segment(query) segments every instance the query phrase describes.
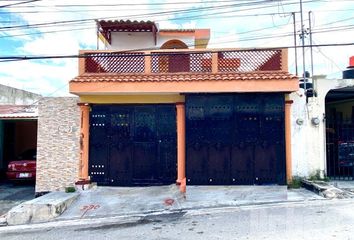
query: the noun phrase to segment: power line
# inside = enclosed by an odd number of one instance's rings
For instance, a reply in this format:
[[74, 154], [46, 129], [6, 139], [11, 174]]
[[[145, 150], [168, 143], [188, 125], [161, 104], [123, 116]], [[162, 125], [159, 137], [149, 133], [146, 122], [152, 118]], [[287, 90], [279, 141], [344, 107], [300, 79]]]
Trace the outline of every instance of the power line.
[[1, 5], [0, 8], [11, 7], [11, 6], [25, 4], [35, 2], [40, 1], [42, 0], [29, 0], [27, 1], [20, 2], [16, 3], [13, 3], [5, 5]]
[[[43, 33], [50, 33], [63, 32], [79, 30], [90, 29], [89, 27], [85, 28], [71, 29], [59, 30], [43, 32], [39, 32], [24, 34], [10, 35], [4, 36], [0, 36], [0, 38], [14, 37], [19, 36], [33, 35], [37, 35]], [[321, 25], [328, 25], [332, 24], [349, 20], [353, 19], [354, 17], [350, 17], [350, 18], [341, 19], [336, 21], [323, 24]], [[267, 15], [273, 15], [277, 13], [266, 13], [264, 14], [260, 14], [244, 15], [240, 15], [240, 17], [252, 16]], [[259, 31], [257, 30], [252, 30], [250, 31], [243, 32], [246, 33]], [[258, 30], [263, 30], [272, 28], [274, 27], [267, 27], [269, 28], [264, 28]], [[73, 23], [75, 24], [71, 24], [70, 26], [75, 25], [80, 23]], [[83, 23], [86, 24], [92, 24], [94, 23], [86, 22], [88, 23]], [[286, 26], [287, 24], [283, 25], [279, 25], [282, 26]], [[239, 34], [244, 34], [242, 33], [236, 33]], [[79, 25], [82, 26], [82, 24]], [[52, 27], [54, 26], [49, 26]], [[56, 25], [55, 27], [57, 27]]]
[[[267, 35], [257, 36], [240, 39], [236, 40], [239, 42], [248, 41], [252, 41], [268, 39], [280, 38], [285, 37], [292, 36], [293, 33], [288, 32], [290, 33], [286, 33], [274, 35]], [[316, 30], [318, 31], [313, 31], [313, 33], [324, 33], [336, 31], [350, 30], [353, 29], [353, 25], [343, 25], [345, 26], [341, 26], [322, 28]], [[77, 28], [75, 29], [61, 30], [44, 32], [45, 33], [54, 33], [68, 31], [78, 31], [83, 30], [94, 29], [94, 26], [90, 28]], [[267, 29], [274, 28], [275, 27], [266, 27], [268, 28], [263, 28], [237, 33], [237, 35], [246, 34], [251, 32], [255, 32], [262, 31]], [[28, 34], [17, 34], [19, 35], [5, 36], [0, 36], [0, 40], [2, 38], [8, 37], [23, 36], [30, 35]], [[219, 39], [235, 36], [235, 34], [231, 35], [229, 35], [218, 38]], [[43, 34], [43, 32], [38, 32], [39, 33], [33, 33], [33, 35], [36, 34]], [[218, 41], [221, 43], [226, 43], [222, 42]]]
[[[123, 8], [123, 10], [147, 10], [146, 8], [142, 8], [140, 9], [135, 6], [141, 6], [141, 4], [135, 5], [137, 4], [112, 4], [106, 5], [102, 4], [100, 5], [91, 5], [94, 6], [100, 7], [99, 9], [82, 9], [87, 6], [85, 5], [74, 5], [76, 6], [80, 6], [81, 9], [72, 9], [66, 10], [58, 9], [58, 6], [49, 6], [45, 8], [55, 8], [59, 10], [55, 11], [52, 11], [54, 10], [48, 11], [49, 10], [41, 11], [43, 10], [35, 11], [12, 11], [12, 13], [40, 13], [61, 12], [89, 12], [94, 11], [92, 12], [103, 11], [116, 11], [118, 10], [111, 7], [115, 6], [113, 7], [119, 7], [119, 10], [122, 10], [122, 7], [126, 6], [130, 6], [133, 8], [126, 9], [128, 8]], [[274, 1], [270, 0], [254, 1], [256, 0], [250, 1], [248, 0], [248, 2], [238, 3], [237, 5], [242, 6], [254, 5], [258, 5], [266, 3], [274, 3]], [[219, 1], [216, 3], [228, 2], [234, 3], [230, 5], [218, 5], [219, 7], [236, 5], [234, 1]], [[178, 2], [181, 4], [186, 5], [190, 5], [191, 2], [183, 2], [185, 3]], [[206, 7], [210, 7], [215, 8], [215, 3], [217, 2], [208, 2], [214, 4], [211, 6], [204, 6]], [[175, 11], [179, 11], [187, 9], [185, 8], [180, 8], [178, 9], [173, 10]], [[38, 5], [34, 6], [30, 6], [40, 8], [44, 6]], [[205, 5], [206, 2], [199, 2], [199, 4], [201, 4]], [[102, 7], [106, 7], [104, 6], [112, 6], [109, 8], [102, 8]], [[168, 5], [172, 3], [164, 3], [166, 4], [161, 4], [164, 5]], [[199, 10], [202, 7], [198, 7]], [[281, 0], [275, 0], [278, 1], [283, 1]], [[289, 1], [293, 1], [291, 0], [286, 0]], [[71, 6], [69, 5], [64, 5], [67, 6]]]
[[[53, 59], [86, 58], [92, 57], [95, 53], [90, 54], [92, 55], [88, 54], [80, 55], [81, 54], [75, 55], [58, 55], [36, 56], [12, 56], [0, 57], [1, 62], [17, 61], [32, 60]], [[111, 56], [120, 57], [136, 57], [136, 54], [128, 54], [133, 52], [153, 50], [160, 50], [156, 48], [146, 48], [144, 49], [125, 50], [119, 51], [114, 51], [107, 53], [102, 57], [113, 57]], [[353, 42], [349, 43], [334, 43], [322, 44], [304, 45], [305, 48], [314, 47], [328, 47], [349, 46], [353, 46], [354, 44]], [[203, 53], [208, 52], [208, 48], [207, 51], [200, 51], [199, 52], [197, 48], [195, 51], [181, 52], [176, 52], [172, 53], [174, 55], [187, 55], [193, 53], [198, 53], [202, 54]], [[167, 52], [155, 52], [157, 53], [149, 54], [142, 53], [138, 55], [140, 56], [172, 55]], [[281, 47], [277, 47], [265, 48], [262, 50], [267, 50], [288, 49], [295, 48], [295, 46], [285, 46]], [[210, 52], [216, 51], [231, 52], [236, 50], [217, 50], [209, 49]], [[249, 49], [239, 49], [236, 51], [242, 51], [259, 50], [259, 48]], [[300, 48], [303, 46], [296, 46], [296, 48]]]
[[[139, 6], [157, 6], [174, 5], [178, 5], [199, 4], [207, 4], [212, 3], [210, 4], [221, 3], [233, 3], [236, 1], [232, 0], [226, 0], [222, 1], [204, 1], [202, 2], [198, 1], [178, 2], [167, 2], [153, 3], [155, 2], [149, 3], [140, 3], [136, 4], [132, 3], [128, 3], [108, 4], [62, 4], [48, 5], [28, 6], [20, 6], [16, 8], [31, 8], [38, 7], [42, 8], [49, 7], [63, 8], [70, 7], [70, 8], [75, 7], [115, 7], [130, 6], [134, 7]], [[238, 0], [238, 2], [245, 2], [243, 3], [252, 2], [249, 0]], [[270, 2], [274, 0], [268, 0]], [[275, 0], [278, 1], [282, 1], [280, 0]]]
[[61, 30], [57, 30], [41, 32], [37, 32], [24, 34], [20, 34], [10, 35], [0, 36], [0, 40], [2, 38], [7, 38], [23, 36], [38, 35], [51, 33], [68, 32], [77, 31], [86, 30], [90, 30], [90, 29], [94, 30], [96, 26], [94, 25], [91, 26], [93, 27], [77, 28], [65, 29]]
[[[17, 6], [13, 8], [42, 8], [51, 7], [62, 8], [66, 8], [68, 7], [73, 8], [78, 7], [76, 8], [87, 7], [87, 8], [94, 7], [115, 7], [130, 6], [134, 7], [139, 6], [158, 6], [173, 5], [204, 4], [208, 4], [225, 3], [236, 2], [233, 0], [226, 0], [222, 1], [201, 1], [203, 2], [198, 1], [178, 2], [168, 2], [136, 3], [138, 4], [130, 3], [106, 4], [59, 4], [51, 5], [21, 6]], [[313, 0], [309, 2], [333, 2], [333, 0]], [[335, 0], [335, 2], [350, 2], [354, 0], [352, 0]], [[270, 2], [275, 2], [279, 3], [283, 1], [285, 1], [283, 0], [270, 0]], [[250, 0], [238, 0], [238, 2], [250, 2]], [[292, 1], [290, 0], [285, 0], [286, 1]]]
[[[174, 13], [183, 13], [198, 12], [201, 10], [207, 10], [211, 9], [211, 10], [223, 8], [236, 7], [244, 6], [244, 2], [240, 4], [236, 4], [224, 5], [215, 7], [215, 6], [202, 7], [193, 9], [175, 10], [159, 12], [143, 14], [135, 15], [121, 16], [121, 18], [129, 17], [144, 16], [159, 15], [169, 14]], [[62, 21], [50, 22], [44, 23], [40, 23], [28, 25], [24, 25], [10, 26], [0, 27], [0, 29], [7, 29], [22, 28], [26, 28], [36, 26], [54, 25], [64, 23], [71, 23], [78, 22], [93, 21], [97, 19], [98, 18], [89, 18], [85, 19], [70, 20]], [[272, 0], [262, 0], [262, 2], [250, 2], [254, 4], [264, 3], [267, 3]], [[115, 17], [108, 17], [110, 18], [106, 18], [104, 19], [117, 18]], [[251, 3], [246, 4], [248, 5]]]
[[[259, 1], [255, 2], [250, 2], [245, 5], [245, 3], [234, 4], [217, 6], [211, 6], [191, 9], [166, 11], [142, 14], [122, 16], [118, 18], [130, 18], [134, 17], [137, 18], [148, 17], [163, 16], [171, 14], [186, 14], [194, 12], [199, 12], [202, 10], [215, 10], [228, 8], [233, 7], [237, 7], [248, 6], [252, 4], [256, 5], [275, 2], [271, 0], [262, 0], [262, 2]], [[0, 27], [0, 29], [7, 29], [5, 30], [14, 29], [21, 29], [23, 28], [28, 29], [31, 27], [42, 27], [52, 25], [56, 25], [74, 23], [93, 21], [97, 20], [97, 18], [89, 18], [85, 19], [78, 19], [74, 20], [58, 21], [42, 23], [22, 25]], [[244, 9], [240, 9], [237, 11], [242, 11], [257, 10], [261, 9], [275, 7], [272, 5], [270, 6], [266, 6]], [[174, 20], [191, 19], [192, 15], [188, 17], [181, 17], [171, 18], [168, 20]], [[309, 0], [305, 3], [313, 2], [322, 1], [324, 0]], [[112, 17], [104, 17], [104, 19], [115, 19], [118, 17], [116, 16]], [[286, 5], [293, 5], [297, 3], [286, 3]], [[204, 14], [199, 16], [206, 16]], [[222, 14], [224, 13], [219, 13]]]

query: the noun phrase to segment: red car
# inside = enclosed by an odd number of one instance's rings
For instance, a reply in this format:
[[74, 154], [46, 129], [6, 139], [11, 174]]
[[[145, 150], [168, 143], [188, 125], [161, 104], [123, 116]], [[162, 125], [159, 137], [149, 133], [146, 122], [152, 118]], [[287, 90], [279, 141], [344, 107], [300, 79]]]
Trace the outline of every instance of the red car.
[[35, 149], [31, 149], [24, 152], [20, 155], [19, 154], [18, 160], [12, 161], [9, 162], [8, 167], [8, 171], [6, 172], [7, 178], [8, 180], [15, 181], [35, 181], [36, 175], [36, 151]]

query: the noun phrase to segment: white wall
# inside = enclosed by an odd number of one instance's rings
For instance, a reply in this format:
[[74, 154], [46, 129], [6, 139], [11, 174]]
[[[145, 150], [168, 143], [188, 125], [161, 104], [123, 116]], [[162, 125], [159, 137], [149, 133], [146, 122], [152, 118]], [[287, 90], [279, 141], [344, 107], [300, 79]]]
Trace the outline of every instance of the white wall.
[[112, 40], [111, 45], [108, 45], [107, 48], [109, 50], [124, 50], [143, 49], [150, 49], [155, 47], [154, 39], [153, 34], [152, 32], [112, 32], [111, 35]]
[[157, 33], [157, 42], [156, 46], [154, 38], [153, 33], [149, 32], [112, 32], [111, 35], [112, 41], [111, 45], [108, 45], [107, 48], [109, 50], [125, 50], [146, 49], [146, 50], [153, 49], [158, 49], [167, 41], [175, 39], [183, 41], [186, 45], [194, 47], [194, 37], [192, 36], [187, 37], [175, 36], [161, 36]]
[[[290, 99], [294, 101], [291, 108], [292, 140], [292, 170], [294, 176], [308, 176], [315, 173], [317, 170], [321, 170], [321, 174], [325, 174], [326, 170], [326, 157], [325, 110], [325, 98], [328, 92], [333, 89], [337, 89], [347, 87], [354, 87], [354, 79], [349, 79], [345, 80], [341, 79], [326, 79], [325, 76], [320, 76], [313, 79], [314, 87], [317, 93], [317, 97], [309, 98], [309, 101], [306, 105], [306, 98], [302, 88], [296, 93], [290, 94]], [[311, 119], [316, 117], [319, 118], [320, 122], [317, 126], [311, 123]], [[299, 119], [303, 119], [303, 124], [299, 125], [296, 121]]]
[[3, 85], [0, 85], [0, 104], [3, 105], [28, 105], [38, 101], [41, 97], [41, 95], [30, 92], [24, 90], [18, 89]]

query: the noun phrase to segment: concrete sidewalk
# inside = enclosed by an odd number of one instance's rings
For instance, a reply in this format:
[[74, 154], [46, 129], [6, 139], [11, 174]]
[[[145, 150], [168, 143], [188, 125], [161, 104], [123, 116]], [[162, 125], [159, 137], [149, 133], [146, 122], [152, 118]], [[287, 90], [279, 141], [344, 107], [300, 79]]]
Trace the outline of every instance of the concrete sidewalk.
[[220, 207], [249, 205], [286, 202], [293, 202], [317, 200], [324, 198], [304, 189], [288, 190], [286, 186], [187, 186], [187, 193], [185, 199], [174, 184], [169, 186], [139, 187], [130, 188], [116, 187], [99, 187], [82, 192], [77, 200], [60, 216], [55, 220], [64, 220], [89, 218], [108, 217], [151, 213], [169, 210], [171, 211]]
[[[288, 189], [284, 186], [188, 186], [186, 195], [181, 194], [177, 185], [170, 185], [168, 186], [138, 187], [97, 187], [72, 194], [61, 192], [54, 192], [22, 204], [12, 209], [8, 214], [7, 223], [11, 225], [34, 223], [50, 221], [77, 221], [110, 218], [119, 218], [123, 219], [152, 214], [168, 214], [193, 210], [203, 209], [205, 210], [215, 208], [248, 206], [283, 203], [303, 202], [326, 199], [305, 189]], [[60, 202], [58, 199], [64, 199]]]

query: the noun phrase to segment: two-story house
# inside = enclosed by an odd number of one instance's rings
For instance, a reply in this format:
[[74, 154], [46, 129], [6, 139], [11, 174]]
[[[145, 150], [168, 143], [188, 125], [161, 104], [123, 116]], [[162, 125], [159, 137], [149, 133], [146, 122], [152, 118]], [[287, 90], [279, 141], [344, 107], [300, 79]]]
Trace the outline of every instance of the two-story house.
[[207, 49], [210, 33], [209, 29], [160, 29], [154, 22], [108, 21], [98, 21], [99, 33], [106, 50], [80, 51], [79, 75], [69, 82], [70, 93], [79, 96], [80, 120], [80, 154], [77, 160], [79, 171], [77, 179], [93, 181], [100, 185], [126, 186], [168, 184], [178, 182], [184, 188], [185, 184], [208, 185], [286, 184], [291, 178], [290, 107], [292, 102], [287, 99], [288, 94], [298, 89], [298, 78], [288, 73], [287, 49]]

